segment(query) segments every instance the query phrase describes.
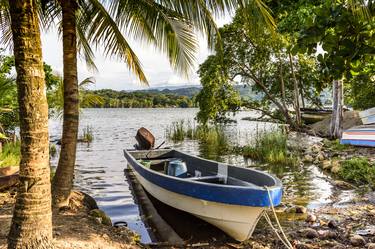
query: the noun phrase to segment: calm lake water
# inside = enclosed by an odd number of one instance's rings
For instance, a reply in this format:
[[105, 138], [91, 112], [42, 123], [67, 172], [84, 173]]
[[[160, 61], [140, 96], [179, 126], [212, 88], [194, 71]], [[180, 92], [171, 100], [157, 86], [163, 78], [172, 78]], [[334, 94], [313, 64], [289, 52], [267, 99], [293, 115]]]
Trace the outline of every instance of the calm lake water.
[[[135, 204], [124, 175], [124, 169], [126, 165], [122, 149], [127, 148], [132, 148], [136, 142], [134, 137], [139, 127], [146, 127], [156, 136], [156, 146], [165, 141], [165, 130], [172, 122], [182, 120], [193, 120], [198, 110], [194, 109], [171, 109], [84, 109], [81, 114], [80, 125], [80, 133], [82, 134], [84, 128], [88, 126], [92, 128], [94, 139], [89, 145], [84, 143], [78, 144], [75, 178], [75, 185], [95, 198], [99, 206], [111, 217], [113, 222], [120, 221], [126, 221], [130, 229], [134, 230], [142, 235], [142, 242], [147, 242], [151, 240], [145, 227], [140, 218], [138, 206]], [[256, 165], [251, 161], [247, 161], [241, 156], [229, 155], [224, 157], [216, 151], [211, 151], [197, 141], [186, 141], [176, 144], [167, 140], [164, 146], [174, 147], [193, 154], [242, 166], [255, 167], [271, 172], [279, 177], [283, 181], [285, 190], [284, 199], [290, 202], [307, 206], [313, 208], [331, 202], [331, 197], [333, 190], [326, 176], [315, 166], [282, 167], [278, 166]], [[225, 128], [232, 144], [247, 144], [258, 130], [265, 130], [275, 129], [276, 125], [271, 123], [263, 123], [240, 120], [244, 117], [254, 116], [253, 112], [244, 111], [238, 113], [235, 117], [237, 124], [229, 125]], [[50, 130], [51, 142], [55, 141], [61, 137], [61, 121], [53, 119], [50, 123]], [[52, 159], [52, 165], [57, 166], [57, 157]]]

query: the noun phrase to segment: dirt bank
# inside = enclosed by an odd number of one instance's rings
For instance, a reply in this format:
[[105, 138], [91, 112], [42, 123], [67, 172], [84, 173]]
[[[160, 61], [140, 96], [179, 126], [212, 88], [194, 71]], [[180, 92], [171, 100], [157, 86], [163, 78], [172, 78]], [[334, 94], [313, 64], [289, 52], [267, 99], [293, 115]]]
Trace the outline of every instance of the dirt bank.
[[[87, 202], [84, 194], [78, 192], [74, 192], [69, 208], [66, 208], [54, 211], [53, 218], [53, 224], [54, 244], [57, 249], [69, 249], [73, 248], [78, 249], [112, 249], [139, 248], [136, 244], [138, 239], [137, 235], [125, 227], [114, 227], [101, 224], [99, 220], [89, 215], [91, 203]], [[0, 249], [6, 248], [6, 237], [11, 223], [12, 211], [15, 201], [16, 188], [0, 193]]]

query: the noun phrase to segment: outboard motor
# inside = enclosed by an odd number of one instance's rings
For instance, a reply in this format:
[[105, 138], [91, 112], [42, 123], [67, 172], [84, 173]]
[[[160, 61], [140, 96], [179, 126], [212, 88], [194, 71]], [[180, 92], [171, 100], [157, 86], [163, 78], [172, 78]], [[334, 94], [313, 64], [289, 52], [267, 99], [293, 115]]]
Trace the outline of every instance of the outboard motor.
[[167, 175], [183, 178], [187, 177], [187, 168], [186, 163], [179, 159], [177, 159], [169, 162], [168, 166], [166, 171]]

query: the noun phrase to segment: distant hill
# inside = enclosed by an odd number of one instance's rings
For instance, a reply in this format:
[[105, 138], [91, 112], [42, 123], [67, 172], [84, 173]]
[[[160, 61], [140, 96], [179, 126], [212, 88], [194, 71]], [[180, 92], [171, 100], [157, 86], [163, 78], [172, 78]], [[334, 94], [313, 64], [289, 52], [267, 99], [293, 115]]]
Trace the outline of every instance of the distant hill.
[[171, 89], [167, 87], [163, 88], [155, 88], [144, 90], [138, 90], [133, 92], [137, 92], [148, 93], [152, 93], [159, 94], [157, 93], [164, 94], [172, 94], [180, 96], [185, 96], [191, 98], [197, 94], [198, 93], [199, 93], [202, 87], [200, 86], [193, 86], [189, 87], [182, 87], [180, 88], [174, 87]]
[[[137, 90], [133, 92], [137, 92], [150, 93], [159, 94], [157, 93], [164, 94], [173, 94], [179, 96], [186, 96], [190, 98], [194, 96], [199, 93], [202, 88], [202, 86], [198, 85], [192, 85], [190, 86], [174, 86], [170, 87], [168, 86], [153, 88], [148, 89], [144, 90]], [[258, 99], [261, 97], [258, 95], [253, 93], [250, 87], [245, 85], [235, 85], [235, 89], [240, 93], [240, 96], [246, 99], [250, 98], [254, 99]]]

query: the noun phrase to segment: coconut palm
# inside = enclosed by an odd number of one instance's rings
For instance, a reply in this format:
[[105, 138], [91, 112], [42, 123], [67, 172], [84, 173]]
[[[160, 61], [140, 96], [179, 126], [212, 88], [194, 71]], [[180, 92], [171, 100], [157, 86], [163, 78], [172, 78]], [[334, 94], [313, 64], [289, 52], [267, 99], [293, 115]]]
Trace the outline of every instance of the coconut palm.
[[[141, 40], [158, 48], [168, 56], [172, 67], [181, 74], [186, 74], [193, 64], [197, 45], [194, 29], [204, 32], [208, 36], [209, 44], [213, 46], [213, 36], [217, 30], [211, 12], [213, 11], [217, 14], [234, 9], [237, 1], [168, 1], [130, 0], [110, 1], [104, 5], [96, 0], [77, 1], [73, 0], [65, 0], [59, 2], [62, 12], [62, 29], [64, 56], [64, 118], [61, 151], [57, 169], [53, 184], [53, 191], [54, 203], [58, 206], [67, 205], [73, 184], [75, 158], [78, 129], [79, 106], [78, 102], [77, 63], [77, 38], [85, 53], [85, 58], [92, 63], [92, 51], [88, 44], [102, 45], [106, 55], [116, 55], [125, 61], [129, 68], [138, 78], [143, 83], [148, 84], [137, 57], [130, 47], [122, 32], [133, 38]], [[50, 2], [50, 8], [46, 8], [48, 13], [56, 13], [54, 2]], [[258, 5], [259, 9], [265, 9], [263, 5]]]
[[[266, 9], [260, 0], [246, 1], [223, 0], [189, 1], [176, 0], [172, 1], [127, 0], [109, 1], [103, 4], [97, 0], [66, 0], [62, 1], [42, 0], [40, 8], [40, 18], [46, 27], [56, 18], [60, 19], [63, 40], [64, 60], [64, 120], [61, 152], [55, 178], [53, 184], [54, 199], [57, 206], [67, 205], [73, 184], [75, 158], [78, 128], [79, 109], [77, 71], [77, 44], [82, 50], [86, 60], [91, 66], [93, 61], [93, 54], [89, 44], [104, 47], [105, 55], [116, 55], [123, 59], [134, 74], [139, 78], [140, 82], [148, 84], [137, 57], [131, 49], [122, 32], [131, 37], [153, 45], [168, 55], [172, 67], [179, 73], [186, 74], [193, 64], [197, 41], [194, 33], [194, 29], [202, 32], [207, 35], [209, 45], [213, 46], [213, 37], [217, 31], [212, 14], [218, 15], [233, 10], [239, 5], [246, 3], [255, 3], [256, 8], [267, 14]], [[3, 24], [3, 41], [10, 41], [11, 34]], [[266, 20], [271, 20], [266, 14]], [[6, 23], [3, 19], [2, 24]]]
[[8, 248], [51, 248], [52, 232], [51, 197], [50, 193], [51, 189], [50, 181], [48, 127], [48, 109], [45, 88], [43, 64], [38, 16], [34, 0], [13, 0], [9, 2], [9, 11], [11, 18], [11, 26], [14, 48], [14, 54], [17, 77], [19, 112], [21, 117], [20, 124], [21, 147], [20, 180], [11, 227], [8, 238]]

